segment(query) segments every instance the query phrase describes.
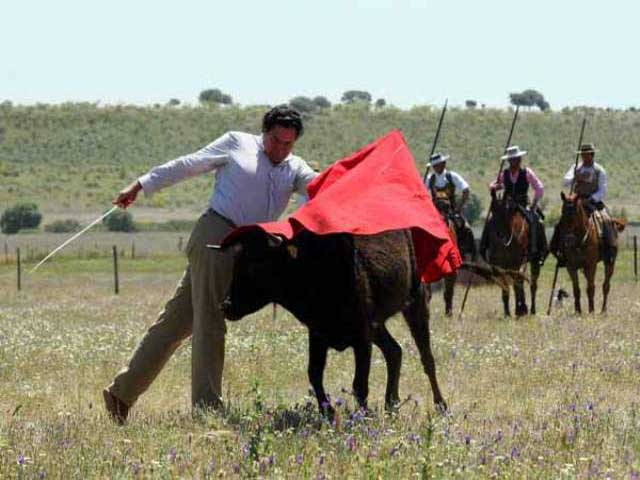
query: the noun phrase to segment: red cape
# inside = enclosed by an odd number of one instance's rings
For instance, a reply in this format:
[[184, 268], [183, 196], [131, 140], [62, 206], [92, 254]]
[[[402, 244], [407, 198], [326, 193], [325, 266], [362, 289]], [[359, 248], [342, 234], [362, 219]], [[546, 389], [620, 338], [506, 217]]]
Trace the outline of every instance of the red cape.
[[286, 220], [239, 227], [222, 242], [226, 243], [246, 230], [258, 228], [270, 233], [283, 236], [290, 239], [304, 229], [320, 234], [347, 233], [362, 235], [379, 233], [384, 231], [411, 228], [414, 242], [418, 269], [424, 282], [433, 282], [457, 270], [462, 262], [457, 247], [450, 237], [448, 229], [434, 205], [416, 168], [414, 159], [401, 132], [396, 129], [348, 157], [338, 161], [315, 178], [308, 186], [310, 200]]

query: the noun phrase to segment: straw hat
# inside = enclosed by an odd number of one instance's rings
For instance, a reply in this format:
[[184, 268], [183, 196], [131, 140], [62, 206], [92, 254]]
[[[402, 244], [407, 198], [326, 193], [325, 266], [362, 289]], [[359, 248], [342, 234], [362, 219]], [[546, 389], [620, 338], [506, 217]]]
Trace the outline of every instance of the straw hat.
[[434, 167], [438, 165], [447, 161], [450, 157], [451, 156], [440, 154], [442, 153], [437, 153], [433, 155], [430, 158], [429, 166]]
[[522, 150], [517, 146], [511, 146], [506, 149], [505, 153], [506, 154], [501, 157], [502, 160], [511, 160], [519, 158], [527, 154], [527, 151]]

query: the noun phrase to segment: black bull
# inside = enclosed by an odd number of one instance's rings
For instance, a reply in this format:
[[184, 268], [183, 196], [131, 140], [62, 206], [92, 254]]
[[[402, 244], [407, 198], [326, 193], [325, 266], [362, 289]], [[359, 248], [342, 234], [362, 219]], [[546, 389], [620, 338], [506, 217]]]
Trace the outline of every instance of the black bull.
[[278, 303], [295, 315], [309, 329], [309, 355], [308, 374], [321, 411], [331, 416], [333, 412], [323, 386], [323, 376], [328, 348], [344, 351], [348, 347], [353, 348], [355, 357], [355, 376], [353, 382], [353, 392], [360, 406], [366, 409], [372, 344], [382, 351], [387, 366], [386, 409], [392, 409], [399, 404], [399, 381], [402, 353], [401, 347], [386, 328], [385, 323], [395, 313], [402, 312], [420, 354], [421, 362], [429, 380], [437, 408], [445, 411], [447, 407], [437, 382], [435, 364], [430, 345], [429, 316], [426, 294], [417, 272], [412, 238], [410, 230], [391, 231], [378, 234], [357, 236], [346, 234], [316, 235], [306, 231], [287, 241], [272, 237], [259, 230], [245, 233], [226, 247], [235, 250], [233, 278], [228, 295], [222, 306], [228, 320], [238, 320], [272, 302]]

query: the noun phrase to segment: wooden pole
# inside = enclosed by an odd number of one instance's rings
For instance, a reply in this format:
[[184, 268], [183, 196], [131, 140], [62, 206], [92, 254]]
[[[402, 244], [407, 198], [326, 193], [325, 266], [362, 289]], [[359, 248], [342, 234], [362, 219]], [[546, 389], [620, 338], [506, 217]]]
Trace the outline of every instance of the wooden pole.
[[633, 259], [634, 275], [636, 282], [638, 279], [637, 256], [637, 235], [633, 235]]
[[131, 258], [134, 259], [135, 257], [135, 242], [136, 241], [132, 240], [131, 249]]
[[118, 263], [118, 257], [117, 248], [114, 244], [113, 249], [113, 253], [114, 275], [114, 279], [115, 295], [119, 294], [119, 284]]
[[9, 264], [9, 263], [8, 244], [6, 240], [4, 243], [4, 248], [5, 264]]
[[21, 263], [20, 248], [17, 248], [16, 252], [17, 266], [17, 290], [20, 291], [21, 289]]
[[179, 237], [178, 246], [178, 251], [180, 251], [181, 252], [183, 248], [183, 237], [181, 236]]

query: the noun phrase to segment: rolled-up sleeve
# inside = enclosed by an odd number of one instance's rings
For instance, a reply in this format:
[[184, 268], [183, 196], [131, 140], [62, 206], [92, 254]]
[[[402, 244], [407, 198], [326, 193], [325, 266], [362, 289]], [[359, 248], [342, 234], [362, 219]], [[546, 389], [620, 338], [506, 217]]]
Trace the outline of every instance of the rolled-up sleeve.
[[536, 175], [531, 169], [527, 168], [526, 170], [527, 180], [532, 187], [534, 191], [534, 202], [539, 201], [543, 197], [544, 193], [544, 186], [543, 184]]
[[307, 189], [307, 185], [318, 175], [304, 160], [300, 159], [296, 171], [296, 175], [294, 185], [294, 191], [305, 198], [309, 197], [308, 196]]
[[451, 172], [452, 179], [457, 192], [461, 192], [468, 189], [469, 185], [464, 179], [461, 175], [456, 172]]
[[563, 186], [568, 187], [566, 186], [571, 186], [572, 183], [574, 178], [574, 171], [575, 167], [573, 166], [569, 168], [569, 169], [566, 173], [563, 179]]
[[232, 133], [226, 133], [205, 147], [193, 153], [185, 155], [153, 168], [147, 173], [138, 179], [143, 189], [145, 195], [150, 195], [166, 187], [177, 183], [185, 179], [208, 172], [225, 165], [228, 161], [229, 157], [228, 152], [235, 147], [237, 141]]

